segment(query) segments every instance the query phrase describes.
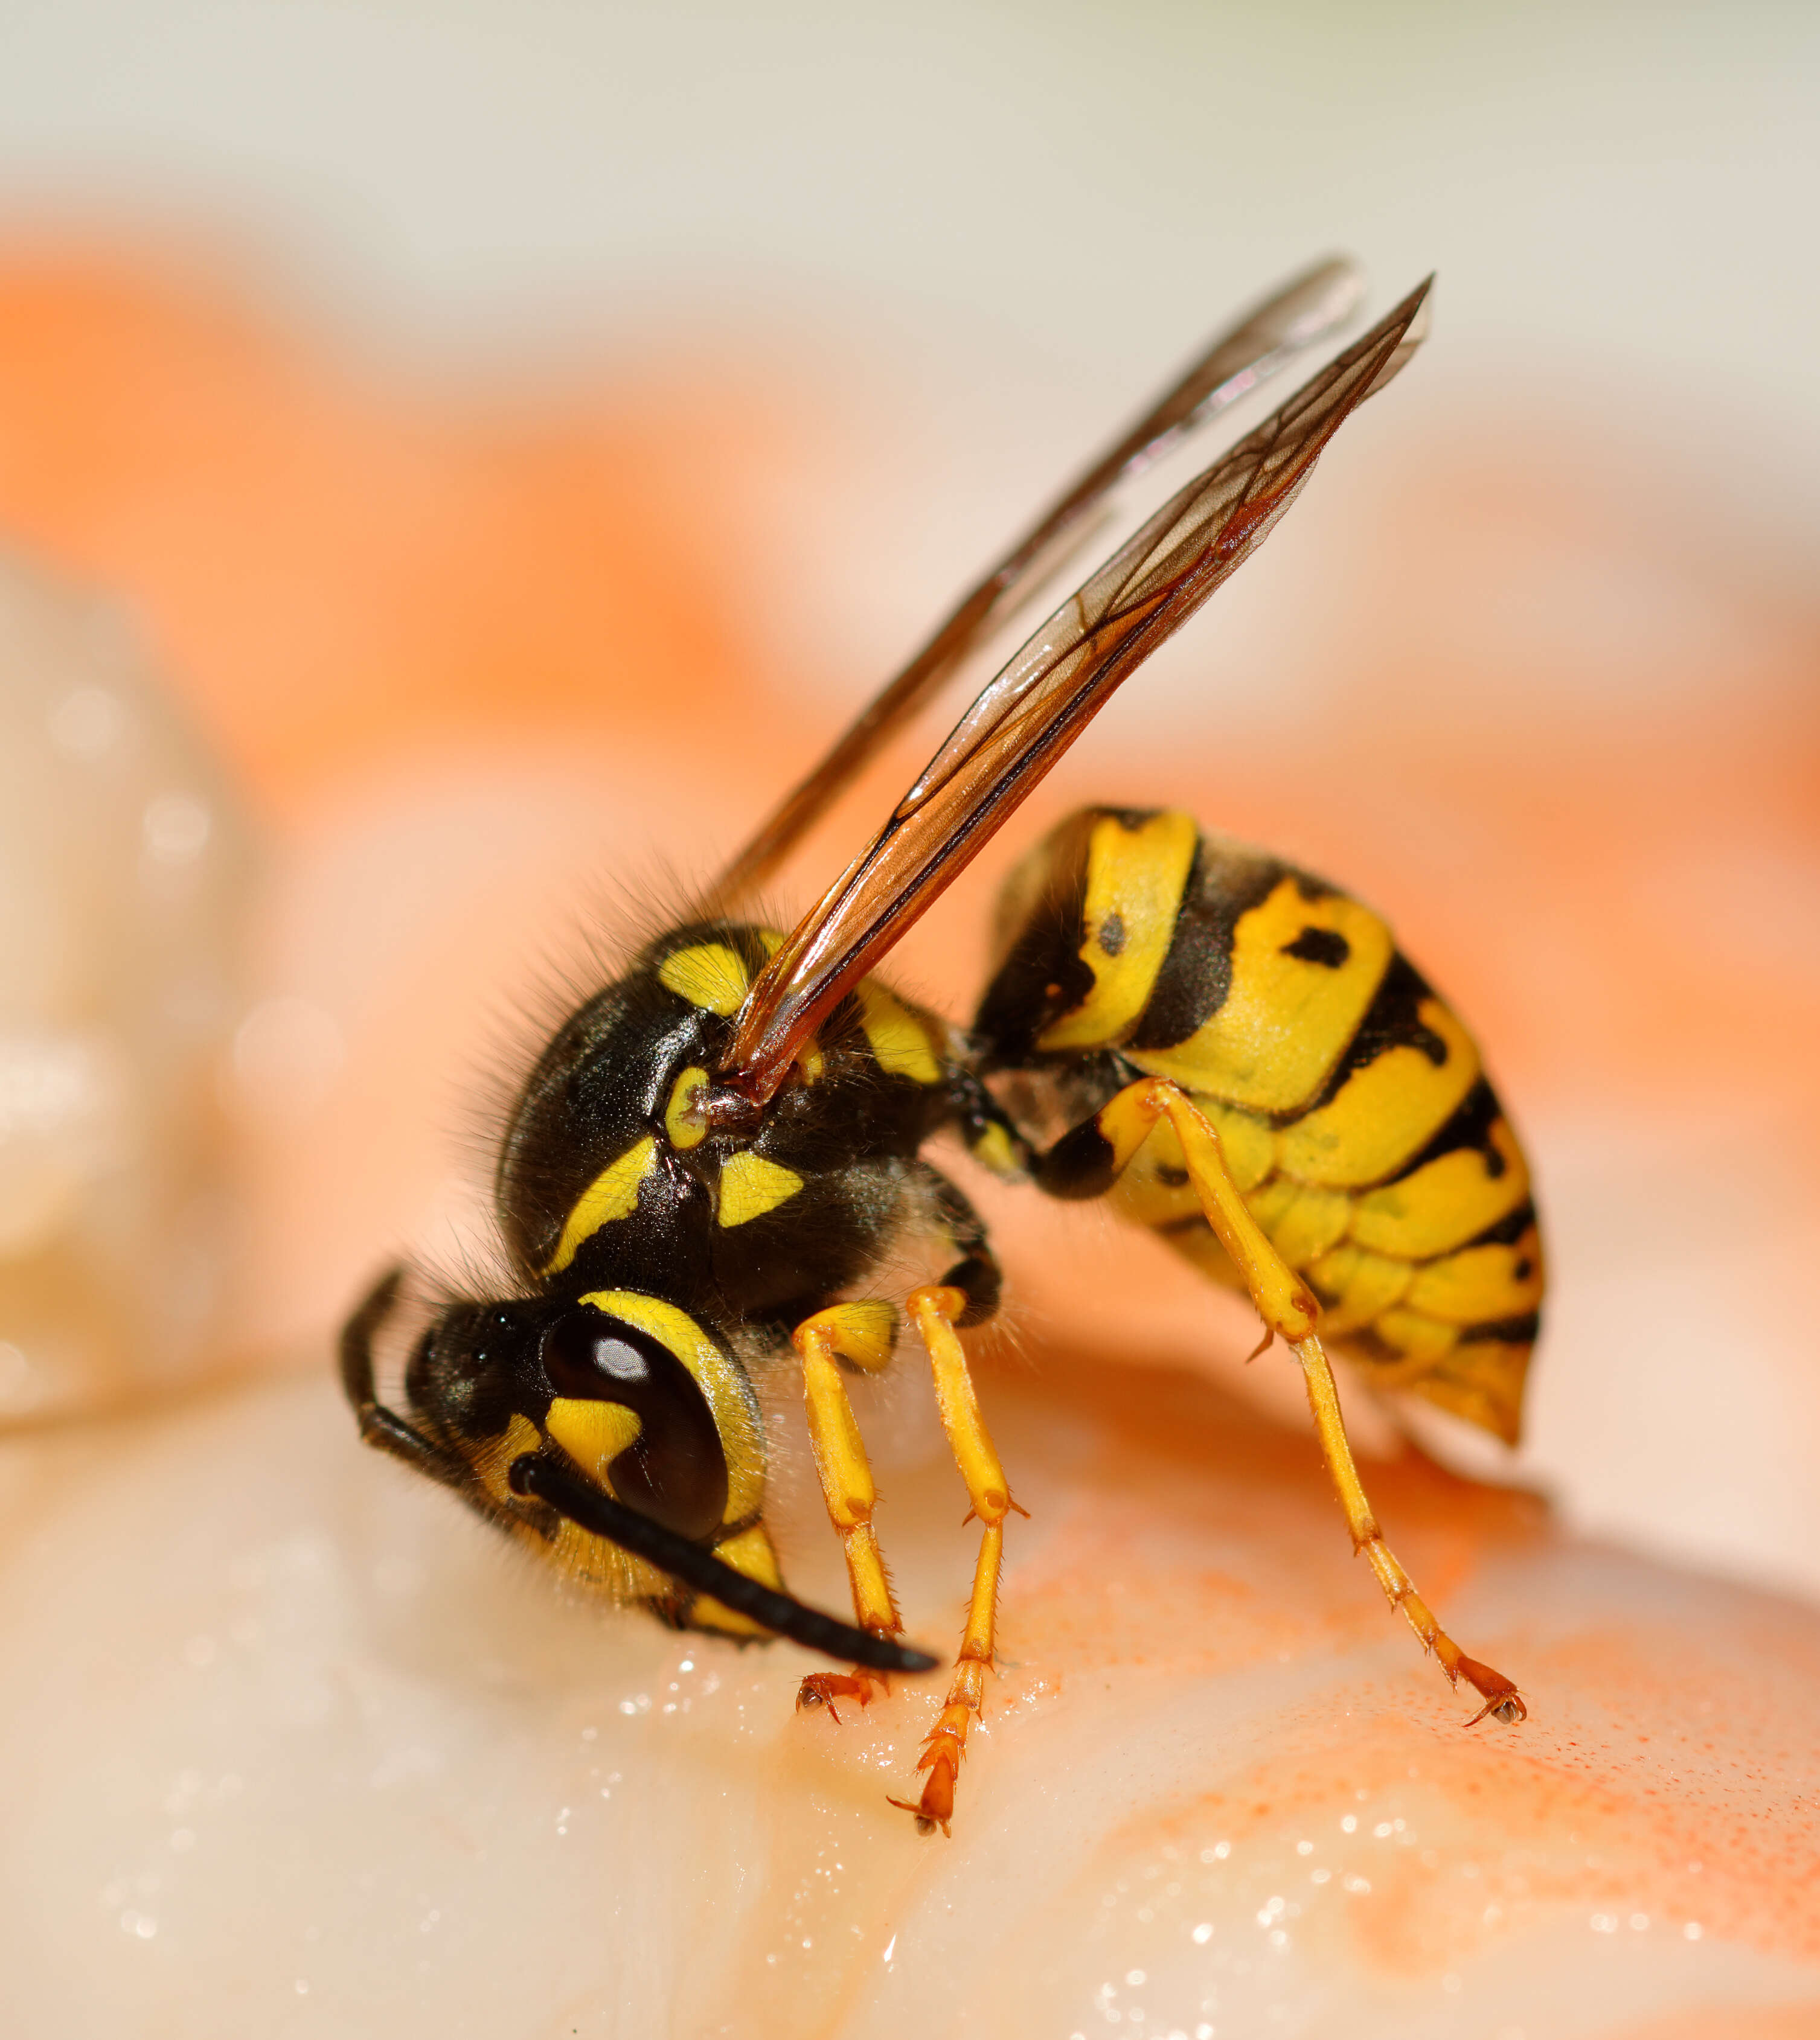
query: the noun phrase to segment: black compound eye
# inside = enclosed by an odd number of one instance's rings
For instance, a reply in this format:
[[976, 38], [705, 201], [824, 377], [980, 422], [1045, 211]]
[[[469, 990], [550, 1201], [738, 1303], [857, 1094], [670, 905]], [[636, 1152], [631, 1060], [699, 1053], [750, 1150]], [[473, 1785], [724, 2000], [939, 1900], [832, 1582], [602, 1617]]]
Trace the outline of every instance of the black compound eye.
[[613, 1492], [626, 1504], [683, 1536], [704, 1540], [721, 1527], [727, 1505], [728, 1478], [725, 1455], [711, 1410], [694, 1375], [668, 1348], [640, 1329], [584, 1307], [564, 1314], [544, 1334], [540, 1357], [554, 1397], [606, 1402], [624, 1406], [640, 1418], [639, 1436], [609, 1463], [607, 1471]]
[[673, 1355], [647, 1334], [588, 1309], [566, 1313], [546, 1330], [542, 1346], [542, 1359], [553, 1393], [560, 1397], [623, 1402], [625, 1389], [637, 1390], [649, 1383], [664, 1365], [686, 1373]]

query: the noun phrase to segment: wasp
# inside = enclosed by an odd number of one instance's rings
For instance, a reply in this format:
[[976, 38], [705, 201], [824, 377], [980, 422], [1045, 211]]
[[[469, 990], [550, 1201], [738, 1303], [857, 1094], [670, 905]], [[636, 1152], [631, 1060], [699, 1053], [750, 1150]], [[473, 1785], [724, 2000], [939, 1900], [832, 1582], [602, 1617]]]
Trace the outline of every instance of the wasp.
[[[1509, 1441], [1516, 1438], [1544, 1279], [1528, 1167], [1470, 1035], [1373, 912], [1327, 881], [1172, 812], [1099, 806], [1066, 820], [1014, 872], [999, 904], [996, 965], [969, 1027], [956, 1026], [889, 989], [877, 969], [1143, 660], [1183, 625], [1277, 524], [1343, 421], [1400, 370], [1426, 329], [1426, 283], [1146, 520], [991, 679], [859, 854], [793, 929], [763, 926], [744, 906], [840, 790], [1036, 584], [1121, 481], [1349, 316], [1362, 288], [1354, 266], [1335, 260], [1299, 276], [1215, 343], [982, 578], [724, 873], [694, 918], [663, 933], [569, 1016], [543, 1051], [508, 1115], [494, 1186], [510, 1293], [447, 1301], [409, 1351], [400, 1411], [375, 1391], [374, 1345], [404, 1281], [394, 1268], [356, 1311], [342, 1337], [342, 1377], [363, 1433], [608, 1597], [733, 1639], [785, 1635], [849, 1665], [804, 1679], [798, 1704], [865, 1702], [885, 1675], [936, 1669], [906, 1638], [875, 1528], [875, 1487], [845, 1382], [886, 1366], [906, 1319], [928, 1358], [942, 1422], [981, 1534], [962, 1638], [905, 1810], [944, 1833], [993, 1656], [1003, 1535], [1018, 1508], [975, 1391], [961, 1334], [996, 1312], [1001, 1277], [982, 1221], [925, 1151], [945, 1134], [998, 1174], [1060, 1199], [1106, 1198], [1220, 1281], [1240, 1286], [1303, 1368], [1316, 1432], [1357, 1548], [1443, 1671], [1506, 1723], [1525, 1717], [1517, 1688], [1446, 1635], [1384, 1540], [1351, 1455], [1325, 1341], [1342, 1341], [1371, 1381], [1405, 1388]], [[765, 1523], [766, 1450], [754, 1380], [794, 1364], [817, 1471], [852, 1589], [851, 1624], [790, 1597]], [[947, 1265], [939, 1278], [896, 1298], [879, 1290], [907, 1240]]]

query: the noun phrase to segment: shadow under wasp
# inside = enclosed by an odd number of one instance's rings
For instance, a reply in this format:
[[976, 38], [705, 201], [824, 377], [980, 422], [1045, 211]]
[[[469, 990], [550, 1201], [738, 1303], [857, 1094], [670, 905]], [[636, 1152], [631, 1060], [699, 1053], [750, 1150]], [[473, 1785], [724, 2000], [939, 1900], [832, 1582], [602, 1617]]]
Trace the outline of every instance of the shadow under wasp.
[[[662, 934], [569, 1017], [543, 1052], [512, 1110], [497, 1165], [496, 1209], [515, 1277], [511, 1296], [449, 1303], [409, 1353], [402, 1414], [377, 1398], [372, 1348], [404, 1276], [388, 1273], [345, 1330], [342, 1378], [364, 1433], [583, 1580], [674, 1623], [745, 1639], [781, 1634], [852, 1665], [803, 1680], [801, 1704], [866, 1699], [884, 1674], [932, 1670], [937, 1661], [907, 1643], [874, 1524], [875, 1489], [843, 1378], [890, 1361], [900, 1314], [873, 1291], [895, 1246], [919, 1238], [951, 1265], [902, 1302], [929, 1360], [942, 1422], [982, 1534], [952, 1683], [921, 1753], [918, 1826], [949, 1828], [959, 1768], [992, 1660], [1004, 1525], [1018, 1507], [980, 1407], [959, 1334], [996, 1311], [1001, 1278], [980, 1220], [923, 1152], [937, 1132], [954, 1133], [988, 1169], [1062, 1199], [1107, 1198], [1218, 1280], [1241, 1286], [1302, 1366], [1316, 1433], [1355, 1544], [1424, 1645], [1502, 1722], [1525, 1716], [1517, 1688], [1445, 1634], [1381, 1536], [1352, 1459], [1323, 1334], [1342, 1338], [1373, 1380], [1409, 1390], [1508, 1441], [1515, 1437], [1544, 1280], [1527, 1167], [1470, 1037], [1370, 911], [1329, 883], [1171, 812], [1096, 807], [1066, 820], [1014, 872], [1000, 903], [996, 966], [970, 1026], [961, 1029], [897, 995], [872, 973], [1133, 671], [1189, 618], [1274, 527], [1344, 420], [1400, 371], [1426, 327], [1427, 283], [1167, 502], [1035, 632], [974, 701], [870, 843], [787, 934], [741, 917], [741, 907], [873, 754], [923, 706], [1122, 481], [1349, 317], [1363, 289], [1353, 265], [1331, 261], [1297, 278], [1224, 336], [992, 568], [733, 862], [696, 919]], [[855, 1612], [850, 1626], [787, 1595], [764, 1522], [765, 1448], [752, 1378], [794, 1350], [827, 1511], [843, 1544]]]

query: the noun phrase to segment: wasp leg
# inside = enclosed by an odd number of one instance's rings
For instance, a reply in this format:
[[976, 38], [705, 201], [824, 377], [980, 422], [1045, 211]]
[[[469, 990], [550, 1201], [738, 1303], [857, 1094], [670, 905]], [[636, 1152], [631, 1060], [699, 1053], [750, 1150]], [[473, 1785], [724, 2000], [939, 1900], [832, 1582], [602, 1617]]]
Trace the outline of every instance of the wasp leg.
[[1363, 1551], [1394, 1610], [1399, 1608], [1425, 1648], [1434, 1654], [1453, 1685], [1464, 1677], [1484, 1702], [1468, 1726], [1489, 1715], [1509, 1725], [1526, 1719], [1527, 1710], [1515, 1684], [1494, 1669], [1468, 1656], [1441, 1629], [1401, 1564], [1385, 1543], [1357, 1471], [1344, 1424], [1332, 1370], [1318, 1337], [1312, 1334], [1291, 1345], [1303, 1368], [1319, 1441], [1343, 1509], [1356, 1551]]
[[[890, 1356], [895, 1338], [895, 1315], [888, 1304], [861, 1302], [834, 1305], [801, 1322], [791, 1335], [802, 1366], [806, 1410], [813, 1449], [829, 1518], [841, 1538], [858, 1626], [881, 1637], [896, 1637], [903, 1627], [871, 1520], [878, 1498], [870, 1465], [837, 1361], [870, 1372], [882, 1366]], [[850, 1673], [816, 1673], [805, 1677], [799, 1689], [798, 1707], [825, 1706], [837, 1722], [836, 1699], [851, 1699], [866, 1706], [882, 1675], [857, 1665]]]
[[1131, 1160], [1158, 1122], [1167, 1118], [1180, 1144], [1187, 1170], [1205, 1217], [1241, 1274], [1266, 1327], [1291, 1346], [1303, 1368], [1319, 1444], [1346, 1515], [1356, 1551], [1364, 1552], [1393, 1608], [1400, 1608], [1425, 1648], [1435, 1655], [1453, 1685], [1464, 1677], [1485, 1702], [1472, 1722], [1491, 1715], [1507, 1724], [1525, 1719], [1527, 1711], [1515, 1684], [1493, 1669], [1469, 1657], [1444, 1632], [1384, 1540], [1354, 1462], [1331, 1367], [1316, 1333], [1319, 1304], [1257, 1224], [1226, 1167], [1217, 1132], [1186, 1093], [1171, 1080], [1151, 1077], [1120, 1090], [1093, 1118], [1064, 1136], [1034, 1163], [1037, 1181], [1055, 1193], [1073, 1197], [1101, 1194]]
[[1003, 1522], [1013, 1509], [1026, 1514], [1012, 1499], [999, 1460], [980, 1408], [955, 1325], [969, 1311], [969, 1299], [963, 1288], [942, 1284], [919, 1289], [908, 1298], [908, 1310], [928, 1351], [942, 1425], [983, 1531], [965, 1628], [950, 1688], [916, 1768], [928, 1773], [917, 1804], [894, 1799], [890, 1802], [914, 1814], [920, 1832], [949, 1831], [957, 1780], [970, 1725], [982, 1709], [984, 1677], [992, 1663]]

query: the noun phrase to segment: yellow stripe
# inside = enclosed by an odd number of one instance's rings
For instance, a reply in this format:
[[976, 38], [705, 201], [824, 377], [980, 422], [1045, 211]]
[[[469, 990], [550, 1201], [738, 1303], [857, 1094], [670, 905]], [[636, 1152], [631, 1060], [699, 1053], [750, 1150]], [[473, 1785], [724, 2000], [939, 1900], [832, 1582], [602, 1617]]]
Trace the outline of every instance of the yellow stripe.
[[1407, 1359], [1430, 1361], [1437, 1361], [1453, 1349], [1459, 1338], [1459, 1328], [1400, 1305], [1380, 1315], [1372, 1329], [1387, 1344]]
[[1445, 1058], [1437, 1068], [1422, 1049], [1406, 1044], [1392, 1046], [1350, 1075], [1329, 1103], [1283, 1128], [1277, 1136], [1277, 1165], [1285, 1173], [1305, 1182], [1353, 1187], [1380, 1181], [1421, 1149], [1461, 1103], [1481, 1072], [1477, 1048], [1459, 1022], [1438, 999], [1424, 999], [1418, 1005], [1418, 1021], [1445, 1044]]
[[1505, 1164], [1502, 1174], [1492, 1174], [1485, 1154], [1475, 1147], [1451, 1151], [1399, 1180], [1365, 1194], [1357, 1202], [1350, 1237], [1363, 1247], [1411, 1260], [1426, 1259], [1462, 1244], [1517, 1208], [1530, 1194], [1530, 1182], [1525, 1160], [1509, 1126], [1500, 1118], [1489, 1129], [1491, 1143]]
[[710, 1405], [726, 1459], [729, 1482], [728, 1519], [736, 1520], [756, 1512], [763, 1494], [766, 1448], [754, 1395], [743, 1371], [686, 1312], [666, 1300], [636, 1292], [609, 1291], [588, 1293], [579, 1300], [644, 1330], [666, 1346], [695, 1376]]
[[893, 993], [870, 980], [862, 980], [858, 988], [863, 1030], [875, 1058], [885, 1071], [928, 1086], [942, 1081], [942, 1068], [935, 1052], [924, 1024]]
[[1086, 937], [1079, 954], [1093, 973], [1094, 984], [1085, 1000], [1045, 1030], [1036, 1045], [1045, 1052], [1116, 1045], [1131, 1031], [1150, 997], [1168, 951], [1198, 840], [1198, 828], [1191, 817], [1178, 811], [1150, 815], [1133, 830], [1115, 816], [1097, 822], [1089, 840], [1084, 915]]
[[725, 1163], [722, 1171], [718, 1222], [722, 1227], [736, 1227], [776, 1208], [802, 1188], [803, 1178], [791, 1170], [748, 1151], [734, 1154]]
[[657, 972], [661, 982], [670, 991], [699, 1008], [729, 1018], [741, 1010], [750, 984], [744, 962], [733, 949], [722, 943], [696, 945], [676, 952], [665, 959]]
[[[1132, 1052], [1131, 1059], [1146, 1071], [1255, 1112], [1290, 1113], [1313, 1098], [1354, 1037], [1390, 962], [1394, 946], [1384, 923], [1358, 903], [1335, 892], [1308, 900], [1295, 878], [1285, 878], [1260, 904], [1239, 917], [1234, 931], [1230, 989], [1219, 1010], [1186, 1041], [1171, 1049]], [[1341, 936], [1346, 944], [1346, 958], [1336, 967], [1284, 953], [1307, 930]]]
[[665, 1131], [672, 1146], [680, 1150], [692, 1149], [705, 1139], [708, 1130], [706, 1117], [692, 1109], [698, 1095], [709, 1083], [708, 1072], [703, 1068], [692, 1066], [682, 1072], [674, 1084], [664, 1113]]
[[1494, 1244], [1468, 1248], [1421, 1268], [1411, 1284], [1407, 1298], [1409, 1308], [1461, 1326], [1525, 1315], [1539, 1307], [1544, 1288], [1539, 1234], [1533, 1227], [1513, 1245]]
[[1350, 1243], [1341, 1244], [1312, 1262], [1305, 1272], [1323, 1294], [1337, 1300], [1323, 1307], [1320, 1329], [1324, 1337], [1365, 1326], [1402, 1298], [1415, 1273], [1409, 1262], [1365, 1251]]
[[1307, 1186], [1277, 1178], [1247, 1197], [1246, 1205], [1285, 1262], [1299, 1269], [1324, 1254], [1344, 1237], [1351, 1215], [1351, 1201], [1342, 1193]]
[[639, 1186], [655, 1166], [656, 1140], [648, 1135], [607, 1167], [583, 1193], [567, 1217], [557, 1248], [544, 1271], [546, 1275], [561, 1272], [571, 1263], [582, 1243], [603, 1225], [630, 1216], [637, 1208]]

